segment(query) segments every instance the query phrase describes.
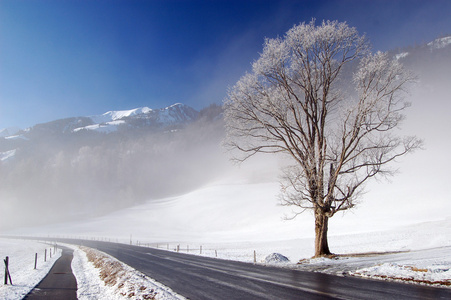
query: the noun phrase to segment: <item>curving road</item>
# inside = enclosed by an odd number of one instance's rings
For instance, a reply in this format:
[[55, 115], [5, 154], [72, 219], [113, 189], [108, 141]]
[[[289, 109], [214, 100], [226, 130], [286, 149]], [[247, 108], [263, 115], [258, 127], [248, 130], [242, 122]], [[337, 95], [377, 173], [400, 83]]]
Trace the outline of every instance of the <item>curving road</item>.
[[371, 280], [352, 277], [345, 277], [251, 264], [178, 253], [129, 245], [95, 241], [64, 239], [58, 239], [59, 242], [88, 246], [112, 255], [121, 261], [169, 287], [176, 292], [190, 299], [335, 299], [451, 299], [451, 289], [438, 288], [393, 282]]

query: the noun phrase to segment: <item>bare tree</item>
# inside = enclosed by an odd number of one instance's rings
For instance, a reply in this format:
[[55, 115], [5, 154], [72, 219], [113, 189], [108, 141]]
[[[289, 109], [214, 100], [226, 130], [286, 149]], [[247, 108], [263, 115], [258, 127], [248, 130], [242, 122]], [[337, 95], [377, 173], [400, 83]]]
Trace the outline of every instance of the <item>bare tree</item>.
[[[398, 137], [392, 133], [404, 118], [402, 111], [410, 104], [403, 99], [407, 86], [416, 79], [395, 60], [391, 60], [383, 53], [370, 54], [367, 39], [345, 23], [327, 21], [316, 27], [313, 19], [309, 24], [302, 23], [290, 29], [283, 38], [267, 39], [259, 59], [252, 64], [252, 72], [244, 75], [229, 92], [224, 104], [227, 135], [225, 145], [231, 149], [239, 149], [233, 153], [236, 160], [243, 161], [257, 153], [284, 153], [292, 157], [293, 165], [286, 169], [282, 186], [281, 201], [283, 205], [292, 205], [313, 210], [315, 218], [315, 256], [331, 255], [327, 242], [328, 219], [338, 212], [353, 208], [365, 182], [377, 175], [392, 175], [394, 171], [388, 165], [393, 160], [421, 146], [421, 141], [414, 137]], [[350, 76], [352, 69], [357, 70]]]

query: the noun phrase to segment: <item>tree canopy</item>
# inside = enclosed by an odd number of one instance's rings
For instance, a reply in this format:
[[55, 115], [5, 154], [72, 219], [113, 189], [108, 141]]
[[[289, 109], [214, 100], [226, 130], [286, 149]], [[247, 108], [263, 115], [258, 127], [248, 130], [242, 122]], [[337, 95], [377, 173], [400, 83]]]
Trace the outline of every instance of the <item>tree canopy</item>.
[[415, 137], [400, 137], [393, 133], [404, 118], [403, 111], [410, 105], [404, 99], [410, 83], [415, 82], [415, 76], [404, 68], [397, 60], [392, 59], [385, 53], [371, 53], [369, 44], [365, 37], [359, 35], [356, 29], [335, 21], [324, 21], [317, 27], [313, 21], [294, 26], [282, 38], [266, 39], [261, 57], [252, 64], [252, 71], [244, 75], [229, 91], [225, 101], [226, 139], [225, 144], [229, 149], [240, 150], [234, 152], [234, 158], [240, 162], [258, 153], [282, 153], [291, 156], [292, 165], [285, 170], [282, 186], [282, 204], [314, 210], [316, 238], [315, 256], [330, 254], [327, 239], [328, 219], [337, 212], [352, 208], [366, 181], [378, 175], [393, 175], [389, 162], [421, 146], [421, 141]]

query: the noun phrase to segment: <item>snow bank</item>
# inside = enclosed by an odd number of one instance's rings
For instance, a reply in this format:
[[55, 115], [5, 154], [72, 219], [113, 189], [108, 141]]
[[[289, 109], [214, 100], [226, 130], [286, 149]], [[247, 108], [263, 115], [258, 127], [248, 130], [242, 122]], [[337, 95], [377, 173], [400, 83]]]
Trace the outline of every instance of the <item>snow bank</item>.
[[288, 258], [285, 256], [279, 253], [273, 253], [269, 255], [265, 258], [265, 263], [271, 264], [288, 263], [290, 262]]
[[351, 274], [358, 276], [385, 279], [390, 279], [411, 282], [429, 284], [438, 285], [451, 286], [451, 270], [449, 264], [444, 265], [440, 264], [436, 265], [434, 264], [425, 268], [418, 268], [417, 266], [407, 265], [400, 265], [396, 263], [386, 263], [375, 266], [357, 270]]
[[[396, 252], [364, 252], [339, 256], [332, 258], [327, 258], [305, 259], [300, 261], [299, 264], [293, 267], [301, 270], [321, 272], [337, 275], [343, 275], [345, 274], [364, 277], [369, 277], [377, 279], [394, 280], [417, 283], [439, 285], [451, 287], [451, 258], [448, 253], [451, 253], [451, 246], [445, 246], [436, 248]], [[374, 244], [379, 247], [382, 243], [380, 239], [376, 238]]]
[[77, 295], [78, 299], [83, 300], [100, 300], [143, 299], [156, 299], [160, 300], [185, 299], [185, 298], [177, 294], [167, 287], [161, 284], [110, 256], [102, 252], [84, 247], [80, 248], [68, 245], [74, 249], [74, 258], [72, 262], [72, 269], [77, 281], [78, 288]]

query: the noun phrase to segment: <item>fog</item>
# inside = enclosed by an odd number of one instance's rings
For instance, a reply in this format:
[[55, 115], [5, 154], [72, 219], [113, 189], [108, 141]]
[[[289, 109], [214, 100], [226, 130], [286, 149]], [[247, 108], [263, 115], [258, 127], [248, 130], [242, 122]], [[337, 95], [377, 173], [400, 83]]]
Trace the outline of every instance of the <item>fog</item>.
[[[279, 171], [277, 163], [273, 163], [269, 157], [244, 163], [249, 172], [232, 165], [229, 161], [229, 156], [220, 145], [224, 135], [222, 116], [218, 107], [213, 106], [202, 111], [199, 120], [189, 124], [161, 129], [122, 130], [108, 134], [83, 132], [69, 135], [36, 135], [33, 143], [17, 140], [17, 152], [13, 158], [0, 162], [0, 231], [23, 226], [34, 226], [71, 220], [80, 220], [102, 215], [133, 205], [195, 190], [233, 172], [241, 175], [239, 180], [256, 181], [266, 180], [260, 171], [262, 167], [276, 177]], [[391, 54], [410, 53], [400, 60], [405, 66], [418, 74], [419, 81], [407, 99], [413, 104], [406, 112], [406, 118], [400, 134], [415, 135], [424, 140], [426, 148], [399, 160], [395, 166], [400, 168], [400, 174], [392, 179], [391, 183], [381, 185], [376, 182], [369, 184], [363, 200], [384, 191], [385, 195], [405, 204], [406, 210], [395, 213], [409, 214], [411, 205], [422, 206], [422, 218], [433, 219], [438, 209], [446, 208], [450, 201], [447, 189], [451, 164], [448, 155], [451, 144], [449, 133], [451, 126], [450, 111], [451, 46], [438, 50], [424, 45], [398, 50]], [[1, 145], [0, 152], [8, 150]]]
[[79, 134], [40, 136], [37, 142], [24, 144], [16, 153], [15, 157], [1, 164], [0, 183], [1, 210], [0, 229], [6, 229], [18, 226], [25, 226], [97, 216], [144, 201], [183, 193], [197, 188], [221, 175], [230, 165], [224, 155], [220, 144], [223, 137], [223, 123], [217, 112], [201, 112], [201, 117], [196, 121], [187, 125], [161, 129], [143, 129], [125, 130], [108, 134], [85, 132]]
[[[435, 219], [446, 213], [451, 199], [447, 190], [449, 183], [449, 170], [451, 170], [451, 161], [449, 157], [449, 150], [451, 146], [450, 132], [451, 128], [451, 104], [450, 100], [451, 94], [450, 80], [451, 76], [451, 46], [443, 49], [416, 48], [406, 49], [413, 54], [407, 56], [404, 63], [418, 74], [419, 79], [418, 84], [412, 91], [410, 100], [412, 105], [407, 112], [407, 117], [401, 130], [406, 134], [414, 134], [424, 140], [424, 149], [416, 152], [399, 162], [400, 173], [398, 178], [393, 179], [392, 189], [397, 191], [399, 199], [406, 204], [406, 210], [399, 214], [408, 214], [410, 209], [411, 205], [417, 205], [422, 208], [424, 219]], [[403, 198], [399, 197], [404, 192]]]

